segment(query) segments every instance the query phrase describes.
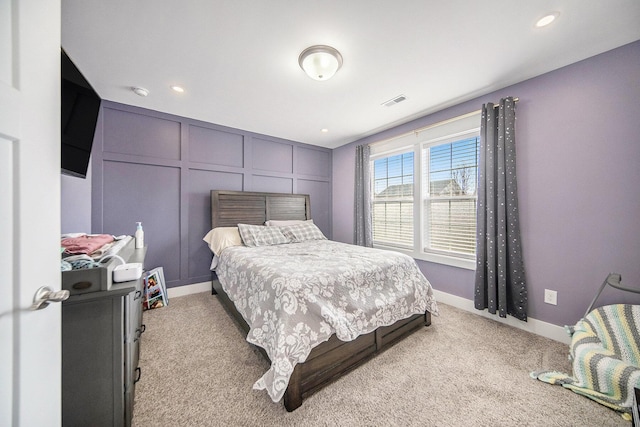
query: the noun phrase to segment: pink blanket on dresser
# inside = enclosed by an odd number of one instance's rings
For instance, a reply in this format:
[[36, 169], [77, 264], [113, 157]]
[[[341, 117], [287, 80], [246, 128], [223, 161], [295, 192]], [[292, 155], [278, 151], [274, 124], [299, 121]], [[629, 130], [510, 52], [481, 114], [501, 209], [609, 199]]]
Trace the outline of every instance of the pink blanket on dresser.
[[77, 237], [67, 238], [61, 240], [61, 246], [65, 248], [65, 252], [71, 254], [90, 254], [99, 249], [103, 246], [114, 241], [114, 237], [112, 235], [102, 234], [97, 235], [85, 235]]

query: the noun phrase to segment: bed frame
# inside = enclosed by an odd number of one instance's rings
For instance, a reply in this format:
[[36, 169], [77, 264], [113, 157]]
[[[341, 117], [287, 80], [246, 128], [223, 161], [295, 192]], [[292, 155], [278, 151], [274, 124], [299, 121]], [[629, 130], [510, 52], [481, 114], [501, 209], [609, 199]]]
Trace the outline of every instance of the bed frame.
[[[380, 328], [349, 342], [339, 341], [335, 334], [327, 341], [314, 348], [304, 363], [296, 365], [284, 396], [284, 404], [287, 411], [292, 411], [301, 406], [303, 399], [365, 362], [380, 352], [386, 349], [421, 327], [431, 325], [431, 317], [429, 311], [397, 322], [392, 325]], [[226, 191], [212, 190], [211, 194], [212, 208], [212, 227], [237, 226], [238, 223], [261, 225], [267, 220], [311, 220], [309, 195]], [[212, 293], [217, 294], [219, 299], [247, 335], [249, 331], [249, 327], [222, 288], [214, 272], [212, 283]], [[256, 346], [268, 360], [266, 353], [262, 348]]]

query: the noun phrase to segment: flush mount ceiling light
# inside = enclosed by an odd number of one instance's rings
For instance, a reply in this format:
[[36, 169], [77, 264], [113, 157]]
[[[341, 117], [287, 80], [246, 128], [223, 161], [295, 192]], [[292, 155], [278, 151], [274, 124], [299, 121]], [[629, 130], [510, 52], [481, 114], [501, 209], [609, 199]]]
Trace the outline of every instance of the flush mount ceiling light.
[[149, 94], [149, 91], [147, 89], [140, 87], [132, 87], [131, 89], [134, 93], [138, 95], [138, 96], [145, 97]]
[[541, 28], [546, 26], [552, 23], [559, 16], [559, 12], [553, 12], [546, 15], [538, 20], [535, 25], [537, 28]]
[[335, 48], [324, 45], [315, 45], [304, 50], [299, 57], [299, 64], [308, 76], [315, 80], [323, 81], [331, 78], [342, 65], [343, 59], [341, 55]]
[[174, 91], [180, 93], [184, 93], [184, 88], [180, 86], [176, 85], [173, 85], [169, 87]]

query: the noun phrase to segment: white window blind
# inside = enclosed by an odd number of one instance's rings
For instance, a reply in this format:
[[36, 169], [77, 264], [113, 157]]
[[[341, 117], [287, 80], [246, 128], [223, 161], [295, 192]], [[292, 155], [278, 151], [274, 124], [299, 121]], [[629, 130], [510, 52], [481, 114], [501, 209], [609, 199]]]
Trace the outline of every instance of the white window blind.
[[409, 248], [413, 248], [414, 234], [414, 217], [413, 213], [414, 193], [414, 152], [398, 154], [374, 160], [373, 187], [372, 197], [373, 207], [373, 237], [374, 243]]
[[423, 177], [422, 175], [424, 232], [423, 240], [425, 252], [442, 253], [471, 258], [475, 256], [476, 224], [477, 173], [479, 137], [475, 135], [450, 142], [442, 142], [424, 146], [422, 150]]

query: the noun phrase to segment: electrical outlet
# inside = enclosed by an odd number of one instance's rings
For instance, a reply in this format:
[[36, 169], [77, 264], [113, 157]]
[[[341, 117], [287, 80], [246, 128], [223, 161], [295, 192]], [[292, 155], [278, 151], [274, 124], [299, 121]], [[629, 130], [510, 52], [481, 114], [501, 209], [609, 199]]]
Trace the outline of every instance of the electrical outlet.
[[546, 289], [545, 288], [544, 298], [544, 302], [548, 304], [555, 305], [557, 305], [557, 291]]

